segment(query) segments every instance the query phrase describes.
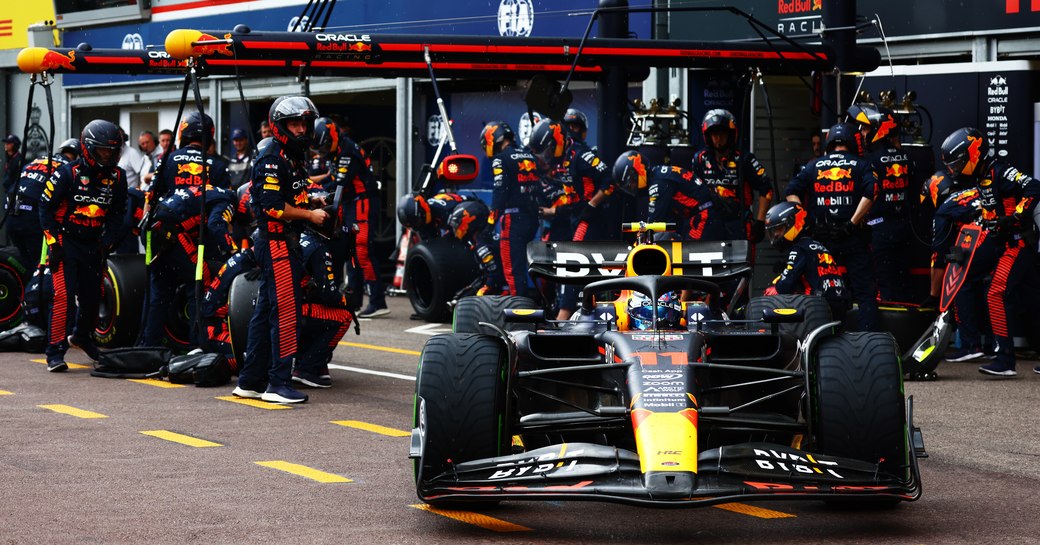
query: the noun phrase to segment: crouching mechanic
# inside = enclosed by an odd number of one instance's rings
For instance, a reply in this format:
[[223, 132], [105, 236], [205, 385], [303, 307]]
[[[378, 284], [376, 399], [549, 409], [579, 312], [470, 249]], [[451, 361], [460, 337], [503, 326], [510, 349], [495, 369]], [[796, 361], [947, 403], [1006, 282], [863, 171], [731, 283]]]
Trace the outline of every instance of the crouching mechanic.
[[[199, 257], [199, 226], [203, 195], [202, 186], [179, 186], [157, 204], [149, 227], [156, 255], [149, 269], [150, 279], [149, 301], [139, 344], [143, 346], [156, 346], [162, 341], [165, 321], [169, 318], [171, 296], [181, 285], [190, 283], [195, 278]], [[235, 195], [227, 190], [208, 185], [205, 192], [206, 230], [205, 246], [215, 250], [211, 257], [222, 258], [236, 250], [230, 224], [235, 208]], [[203, 255], [202, 282], [209, 283], [210, 270]], [[198, 330], [191, 328], [190, 343], [194, 346], [200, 346], [204, 339], [195, 338]], [[195, 317], [195, 297], [188, 299], [188, 313], [191, 320]]]
[[417, 231], [423, 241], [449, 234], [458, 240], [467, 243], [476, 253], [483, 275], [473, 283], [477, 286], [503, 286], [505, 282], [494, 247], [488, 220], [490, 213], [488, 208], [481, 200], [471, 197], [465, 197], [455, 194], [444, 193], [428, 198], [418, 195], [404, 195], [398, 203], [397, 215], [401, 224]]
[[766, 291], [764, 295], [801, 294], [822, 296], [831, 307], [832, 315], [836, 320], [843, 320], [851, 304], [851, 297], [846, 287], [843, 268], [834, 258], [823, 244], [815, 240], [809, 235], [808, 214], [801, 205], [793, 202], [782, 202], [770, 208], [765, 216], [765, 230], [770, 244], [779, 250], [788, 252], [787, 262], [780, 275]]
[[[322, 239], [306, 231], [301, 237], [302, 255], [309, 278], [302, 306], [303, 325], [300, 343], [303, 347], [298, 357], [292, 376], [292, 381], [313, 387], [326, 388], [332, 386], [328, 367], [334, 350], [353, 321], [356, 331], [360, 330], [352, 314], [346, 307], [346, 299], [337, 288], [333, 276], [333, 261]], [[202, 312], [207, 336], [205, 351], [224, 354], [234, 372], [238, 371], [238, 363], [232, 345], [227, 321], [230, 289], [235, 278], [242, 274], [259, 274], [252, 248], [246, 248], [231, 256], [220, 269], [208, 286], [202, 302]]]
[[258, 238], [254, 251], [261, 278], [259, 293], [249, 327], [245, 360], [240, 368], [238, 385], [232, 393], [236, 396], [279, 403], [305, 403], [309, 397], [295, 390], [291, 384], [292, 369], [297, 358], [300, 334], [301, 292], [304, 270], [299, 248], [299, 235], [304, 221], [323, 226], [329, 215], [320, 208], [312, 209], [307, 189], [309, 183], [304, 168], [307, 152], [312, 140], [317, 109], [308, 98], [296, 96], [287, 96], [275, 99], [268, 113], [274, 140], [254, 166], [251, 189], [251, 207], [257, 220]]
[[[112, 248], [122, 224], [127, 197], [127, 184], [124, 172], [117, 165], [123, 143], [119, 128], [109, 121], [95, 120], [87, 124], [80, 137], [81, 158], [58, 168], [44, 189], [39, 206], [40, 221], [48, 249], [48, 258], [53, 277], [54, 295], [50, 310], [49, 341], [46, 351], [48, 372], [62, 372], [68, 369], [64, 356], [70, 344], [80, 347], [91, 359], [97, 360], [99, 354], [92, 338], [98, 314], [103, 272], [107, 254]], [[75, 312], [74, 328], [69, 316]]]

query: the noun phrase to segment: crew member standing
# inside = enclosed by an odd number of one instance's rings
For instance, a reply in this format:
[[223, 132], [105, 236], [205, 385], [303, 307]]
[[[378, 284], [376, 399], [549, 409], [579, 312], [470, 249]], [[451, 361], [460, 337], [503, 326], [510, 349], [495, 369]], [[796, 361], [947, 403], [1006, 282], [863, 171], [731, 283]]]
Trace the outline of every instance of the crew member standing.
[[913, 175], [913, 163], [908, 152], [900, 148], [899, 125], [893, 113], [888, 109], [866, 104], [857, 104], [848, 109], [849, 121], [858, 124], [866, 152], [865, 157], [878, 180], [877, 197], [868, 216], [867, 223], [871, 228], [872, 241], [871, 248], [873, 254], [878, 287], [882, 300], [905, 302], [911, 300], [910, 266], [913, 261], [912, 228], [910, 221], [910, 181]]
[[645, 157], [637, 151], [629, 151], [620, 155], [614, 166], [614, 177], [622, 191], [633, 195], [643, 187], [648, 187], [648, 219], [652, 222], [675, 222], [679, 238], [685, 240], [719, 240], [724, 238], [724, 226], [715, 214], [718, 198], [711, 189], [697, 182], [692, 171], [675, 165], [645, 166]]
[[[529, 279], [526, 252], [527, 244], [536, 237], [538, 226], [538, 208], [534, 193], [541, 189], [534, 156], [516, 147], [514, 132], [504, 121], [490, 121], [481, 131], [480, 144], [484, 154], [492, 160], [491, 165], [494, 178], [491, 209], [494, 217], [500, 226], [499, 253], [509, 294], [527, 296]], [[502, 293], [502, 287], [488, 284], [483, 291], [489, 295]]]
[[9, 237], [17, 249], [24, 264], [38, 264], [41, 260], [43, 233], [41, 227], [38, 206], [43, 191], [52, 174], [61, 166], [75, 160], [79, 157], [80, 144], [78, 139], [73, 138], [67, 140], [60, 145], [57, 152], [50, 157], [37, 159], [24, 168], [15, 190], [14, 197], [7, 212], [8, 217], [7, 222]]
[[[722, 109], [712, 109], [705, 114], [701, 126], [705, 147], [695, 155], [692, 164], [693, 175], [720, 196], [718, 213], [725, 226], [725, 239], [736, 240], [750, 240], [753, 244], [761, 241], [764, 234], [764, 218], [773, 196], [772, 183], [754, 154], [737, 149], [737, 126], [735, 118], [729, 111]], [[758, 205], [752, 217], [753, 192], [758, 194]]]
[[842, 266], [846, 268], [846, 279], [851, 289], [853, 298], [859, 306], [859, 330], [879, 331], [877, 308], [877, 290], [870, 247], [870, 234], [865, 224], [865, 219], [877, 195], [877, 180], [866, 161], [851, 151], [859, 149], [858, 131], [851, 125], [839, 124], [832, 127], [828, 133], [826, 143], [827, 154], [806, 164], [790, 182], [785, 192], [786, 200], [803, 204], [813, 221], [815, 237], [827, 247]]
[[978, 129], [965, 127], [953, 132], [941, 145], [941, 158], [950, 174], [975, 183], [979, 193], [978, 202], [982, 221], [990, 225], [989, 231], [976, 250], [970, 267], [993, 271], [987, 294], [987, 304], [994, 337], [995, 360], [978, 368], [981, 373], [995, 376], [1010, 377], [1016, 375], [1016, 361], [1011, 333], [1017, 319], [1015, 302], [1024, 296], [1023, 282], [1036, 258], [1036, 242], [1026, 243], [1033, 233], [1032, 222], [1033, 210], [1040, 195], [1040, 182], [1008, 164], [991, 156], [984, 136]]
[[335, 212], [342, 218], [339, 248], [333, 252], [337, 281], [341, 274], [343, 262], [352, 254], [357, 259], [350, 262], [348, 283], [355, 295], [355, 302], [359, 304], [365, 287], [369, 288], [369, 304], [357, 314], [361, 318], [376, 318], [390, 314], [385, 298], [385, 288], [379, 276], [383, 266], [374, 245], [375, 224], [381, 211], [378, 182], [370, 167], [370, 162], [362, 148], [346, 134], [346, 128], [329, 118], [319, 118], [315, 124], [315, 147], [324, 157], [324, 163], [331, 172], [326, 188], [331, 194], [341, 187], [340, 209]]
[[301, 290], [304, 268], [299, 246], [299, 235], [304, 221], [320, 226], [328, 220], [328, 214], [322, 209], [311, 209], [307, 190], [309, 183], [305, 169], [306, 154], [311, 144], [318, 111], [310, 99], [298, 96], [283, 96], [273, 102], [269, 112], [269, 118], [274, 140], [257, 159], [253, 170], [251, 207], [257, 220], [258, 238], [254, 251], [261, 278], [258, 296], [249, 328], [245, 361], [240, 368], [238, 385], [232, 393], [237, 396], [281, 403], [300, 403], [309, 398], [291, 386], [291, 375], [298, 351], [298, 340], [300, 336]]
[[[127, 197], [127, 185], [124, 172], [117, 166], [123, 141], [119, 128], [113, 122], [94, 120], [87, 124], [80, 137], [81, 158], [60, 167], [44, 188], [39, 207], [40, 219], [48, 249], [48, 259], [53, 278], [54, 295], [50, 310], [49, 341], [46, 351], [48, 372], [60, 372], [68, 369], [64, 356], [70, 344], [80, 347], [91, 359], [97, 360], [99, 354], [92, 337], [97, 319], [105, 260], [122, 226]], [[75, 320], [69, 320], [75, 312]]]

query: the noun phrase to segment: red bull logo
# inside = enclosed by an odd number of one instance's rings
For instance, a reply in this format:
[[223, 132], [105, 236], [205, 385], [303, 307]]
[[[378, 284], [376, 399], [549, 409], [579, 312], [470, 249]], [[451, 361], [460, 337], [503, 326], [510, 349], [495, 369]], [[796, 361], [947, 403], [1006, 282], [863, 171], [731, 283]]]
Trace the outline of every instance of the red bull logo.
[[186, 163], [188, 164], [178, 165], [177, 164], [178, 174], [185, 174], [185, 173], [196, 176], [201, 174], [204, 170], [202, 165], [198, 163]]
[[74, 214], [90, 218], [101, 218], [104, 214], [104, 210], [99, 206], [95, 204], [91, 204], [87, 206], [76, 207]]
[[886, 167], [886, 173], [887, 177], [901, 177], [907, 174], [907, 168], [901, 164], [897, 163], [889, 167]]
[[523, 159], [518, 165], [519, 170], [525, 172], [531, 172], [536, 170], [536, 164], [532, 161], [528, 159]]
[[[201, 45], [194, 45], [192, 50], [193, 56], [202, 57], [217, 54], [228, 56], [233, 56], [233, 52], [231, 49], [231, 43], [226, 43], [214, 36], [201, 32], [194, 42], [223, 42], [221, 43], [208, 43]], [[229, 33], [224, 35], [224, 40], [231, 40], [231, 34]]]
[[825, 179], [835, 181], [851, 178], [851, 170], [837, 167], [832, 167], [832, 168], [818, 172], [818, 179]]
[[372, 50], [372, 45], [362, 42], [355, 42], [348, 47], [349, 50], [357, 52], [366, 52]]
[[737, 195], [736, 191], [726, 187], [722, 186], [717, 186], [716, 191], [719, 196], [726, 198], [736, 199]]
[[70, 51], [66, 54], [63, 54], [48, 50], [43, 55], [39, 63], [40, 70], [45, 71], [52, 71], [60, 68], [71, 71], [77, 70], [72, 64], [75, 60], [75, 51]]

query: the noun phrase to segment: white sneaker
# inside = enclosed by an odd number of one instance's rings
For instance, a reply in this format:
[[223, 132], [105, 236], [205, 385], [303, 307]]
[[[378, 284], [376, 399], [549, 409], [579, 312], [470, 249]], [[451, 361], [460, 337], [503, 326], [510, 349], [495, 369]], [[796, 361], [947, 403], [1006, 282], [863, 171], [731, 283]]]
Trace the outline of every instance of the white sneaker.
[[261, 399], [262, 395], [261, 393], [253, 390], [248, 390], [243, 388], [239, 386], [234, 389], [232, 393], [233, 396], [239, 397], [247, 399]]

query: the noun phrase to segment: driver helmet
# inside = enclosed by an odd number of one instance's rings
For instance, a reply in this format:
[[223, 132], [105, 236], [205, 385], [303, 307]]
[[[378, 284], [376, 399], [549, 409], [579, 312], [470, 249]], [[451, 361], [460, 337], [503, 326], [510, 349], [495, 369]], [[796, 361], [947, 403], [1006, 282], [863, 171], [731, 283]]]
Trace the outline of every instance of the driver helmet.
[[661, 295], [655, 306], [649, 296], [639, 293], [633, 293], [629, 298], [627, 310], [632, 330], [648, 330], [654, 327], [654, 315], [656, 311], [658, 329], [680, 329], [683, 316], [681, 301], [678, 293], [673, 291]]

